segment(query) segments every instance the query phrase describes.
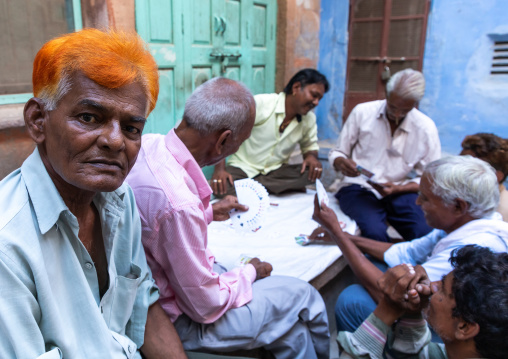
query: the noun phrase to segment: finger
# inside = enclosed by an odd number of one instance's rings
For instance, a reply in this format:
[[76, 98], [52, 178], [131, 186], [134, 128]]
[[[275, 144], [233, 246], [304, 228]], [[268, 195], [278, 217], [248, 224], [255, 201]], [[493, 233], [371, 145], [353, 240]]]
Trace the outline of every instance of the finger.
[[250, 208], [248, 206], [237, 203], [232, 203], [230, 208], [233, 209], [233, 208], [237, 209], [241, 211], [246, 211]]
[[300, 174], [303, 174], [305, 171], [307, 164], [305, 160], [302, 164], [302, 166]]
[[213, 192], [217, 194], [218, 192], [219, 194], [218, 190], [217, 185], [217, 180], [212, 178], [211, 185]]
[[321, 178], [323, 171], [321, 167], [319, 171], [318, 170], [318, 174], [317, 178]]
[[221, 194], [225, 194], [226, 193], [225, 186], [224, 180], [223, 182], [221, 178], [220, 177], [217, 181], [219, 189]]
[[232, 187], [234, 185], [233, 180], [233, 179], [232, 175], [228, 173], [227, 178], [227, 179], [229, 182]]
[[422, 284], [417, 284], [415, 289], [416, 289], [418, 293], [422, 296], [430, 296], [431, 294], [431, 290], [430, 285]]

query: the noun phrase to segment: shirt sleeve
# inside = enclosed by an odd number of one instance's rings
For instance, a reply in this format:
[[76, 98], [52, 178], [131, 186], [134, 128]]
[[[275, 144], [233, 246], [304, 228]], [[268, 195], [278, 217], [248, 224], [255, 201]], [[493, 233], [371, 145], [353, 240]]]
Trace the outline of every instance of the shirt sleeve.
[[384, 261], [391, 267], [404, 263], [408, 263], [415, 265], [424, 263], [432, 251], [435, 245], [440, 238], [442, 238], [442, 231], [435, 229], [425, 236], [423, 237], [406, 242], [397, 243], [392, 245], [384, 254]]
[[395, 324], [393, 329], [389, 334], [383, 357], [403, 358], [414, 359], [447, 359], [444, 348], [435, 343], [431, 343], [431, 333], [425, 320], [419, 316], [415, 318], [403, 317]]
[[431, 125], [428, 129], [427, 135], [425, 139], [425, 143], [427, 147], [427, 151], [423, 157], [415, 164], [414, 169], [414, 174], [417, 175], [408, 182], [420, 183], [421, 177], [423, 174], [425, 167], [430, 163], [441, 158], [441, 146], [437, 128], [433, 122], [431, 122]]
[[229, 309], [239, 307], [249, 302], [252, 298], [252, 284], [256, 277], [255, 268], [250, 264], [243, 267], [239, 267], [220, 275], [213, 270], [214, 257], [206, 247], [207, 243], [207, 224], [203, 216], [203, 209], [196, 205], [191, 205], [179, 210], [166, 214], [166, 218], [161, 218], [159, 225], [160, 227], [158, 236], [149, 245], [151, 249], [151, 253], [159, 264], [176, 296], [177, 303], [181, 310], [193, 320], [200, 323], [211, 323], [217, 320]]
[[365, 359], [369, 358], [374, 359], [379, 359], [383, 358], [383, 350], [387, 340], [387, 336], [390, 331], [390, 327], [377, 318], [374, 314], [370, 314], [369, 316], [354, 333], [346, 332], [339, 332], [337, 339], [341, 354], [339, 359], [354, 358]]
[[339, 157], [350, 158], [352, 154], [352, 150], [358, 140], [358, 133], [359, 133], [357, 124], [360, 114], [356, 106], [349, 115], [347, 120], [344, 124], [336, 144], [334, 148], [329, 152], [328, 159], [332, 169], [335, 159]]
[[135, 342], [139, 349], [144, 343], [144, 336], [148, 311], [149, 307], [159, 299], [159, 292], [147, 263], [145, 254], [141, 240], [141, 224], [139, 214], [137, 209], [132, 191], [129, 186], [129, 196], [130, 200], [128, 204], [130, 211], [132, 226], [132, 263], [137, 265], [138, 269], [131, 268], [131, 271], [139, 271], [138, 286], [132, 313], [130, 318], [126, 326], [126, 334], [131, 340]]
[[319, 147], [317, 142], [318, 140], [317, 131], [318, 133], [317, 127], [316, 118], [313, 113], [308, 114], [309, 120], [308, 118], [308, 123], [303, 131], [302, 138], [299, 144], [301, 149], [301, 153], [304, 154], [311, 151], [318, 151]]
[[59, 358], [60, 349], [54, 347], [46, 348], [44, 338], [39, 327], [39, 323], [42, 315], [37, 298], [35, 284], [31, 278], [31, 274], [21, 268], [4, 253], [0, 250], [0, 288], [3, 288], [0, 298], [0, 323], [2, 323], [2, 335], [0, 335], [0, 358]]

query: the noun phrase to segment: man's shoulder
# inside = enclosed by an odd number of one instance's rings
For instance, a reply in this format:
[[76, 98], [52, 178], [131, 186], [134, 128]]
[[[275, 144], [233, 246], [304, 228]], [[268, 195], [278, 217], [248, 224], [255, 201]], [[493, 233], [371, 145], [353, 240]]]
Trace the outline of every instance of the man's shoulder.
[[381, 110], [384, 105], [385, 107], [386, 100], [374, 100], [376, 101], [371, 101], [358, 104], [353, 109], [350, 115], [352, 115], [360, 119], [373, 119], [377, 117]]
[[29, 196], [21, 174], [21, 169], [18, 169], [10, 174], [1, 181], [0, 182], [0, 231], [14, 218], [19, 215], [22, 210], [29, 202]]
[[437, 128], [433, 120], [418, 109], [417, 108], [413, 108], [409, 113], [409, 118], [412, 123], [412, 126], [428, 131], [436, 131], [437, 133]]

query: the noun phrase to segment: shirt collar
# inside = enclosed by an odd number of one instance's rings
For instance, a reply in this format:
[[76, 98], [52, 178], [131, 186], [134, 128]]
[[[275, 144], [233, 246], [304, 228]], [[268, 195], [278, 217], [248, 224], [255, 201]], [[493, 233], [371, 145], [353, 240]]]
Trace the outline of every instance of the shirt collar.
[[168, 150], [176, 160], [186, 171], [195, 183], [200, 199], [202, 200], [210, 197], [212, 193], [212, 190], [202, 170], [188, 149], [176, 134], [173, 128], [165, 137], [165, 144]]
[[[286, 112], [285, 105], [286, 95], [284, 92], [280, 92], [278, 96], [276, 105], [275, 109], [275, 113], [278, 114], [283, 114]], [[302, 120], [302, 116], [298, 114], [297, 113], [296, 118], [298, 123], [300, 123]]]
[[[26, 185], [29, 196], [34, 208], [40, 230], [43, 235], [52, 228], [58, 220], [61, 213], [67, 211], [73, 216], [54, 184], [43, 163], [37, 148], [35, 148], [34, 152], [27, 158], [21, 167], [21, 173]], [[105, 206], [109, 201], [113, 201], [117, 205], [113, 207], [124, 209], [123, 198], [125, 191], [125, 186], [122, 186], [118, 189], [109, 193], [105, 192], [103, 193], [99, 192], [94, 199], [94, 203], [100, 207]]]
[[[409, 111], [399, 127], [397, 128], [405, 132], [410, 132], [410, 120], [407, 118], [412, 116], [412, 112], [416, 109], [414, 108]], [[387, 103], [386, 98], [381, 105], [377, 114], [377, 118], [382, 120], [383, 119], [387, 121], [388, 123], [388, 119], [386, 115], [386, 105]]]

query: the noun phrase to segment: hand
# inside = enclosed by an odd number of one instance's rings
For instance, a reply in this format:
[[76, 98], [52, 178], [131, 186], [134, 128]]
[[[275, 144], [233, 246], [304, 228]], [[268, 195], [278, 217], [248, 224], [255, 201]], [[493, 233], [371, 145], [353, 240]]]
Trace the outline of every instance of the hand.
[[237, 197], [229, 195], [217, 202], [212, 205], [213, 211], [213, 221], [224, 221], [230, 218], [229, 212], [233, 209], [237, 209], [241, 211], [247, 211], [248, 207], [244, 205], [238, 203]]
[[395, 184], [390, 182], [382, 183], [376, 183], [368, 180], [367, 182], [377, 191], [384, 197], [393, 194], [400, 192], [399, 190], [399, 186]]
[[334, 233], [342, 233], [342, 228], [341, 230], [340, 224], [334, 211], [323, 203], [321, 205], [321, 209], [320, 207], [318, 198], [316, 193], [314, 201], [314, 210], [312, 218], [314, 220], [322, 226], [322, 228], [328, 232]]
[[214, 194], [218, 194], [221, 195], [225, 194], [227, 189], [227, 185], [226, 181], [228, 181], [232, 187], [233, 185], [233, 179], [230, 173], [223, 169], [218, 169], [217, 167], [219, 166], [216, 166], [213, 173], [211, 181], [211, 186]]
[[322, 165], [320, 161], [312, 154], [308, 154], [305, 158], [302, 164], [301, 175], [305, 172], [306, 167], [308, 166], [309, 168], [308, 180], [312, 182], [316, 182], [316, 179], [320, 178], [322, 174]]
[[340, 171], [341, 172], [345, 175], [351, 177], [356, 177], [360, 175], [360, 173], [357, 169], [357, 165], [356, 162], [350, 159], [343, 157], [337, 157], [334, 161], [333, 165], [336, 171]]
[[257, 280], [270, 276], [271, 272], [272, 272], [273, 268], [271, 264], [267, 262], [263, 262], [258, 259], [260, 258], [252, 258], [249, 263], [253, 265], [256, 271], [257, 277], [256, 275], [256, 280]]
[[430, 294], [430, 282], [424, 269], [420, 266], [413, 267], [412, 265], [402, 264], [389, 269], [378, 279], [378, 288], [382, 291], [383, 295], [379, 303], [376, 315], [387, 324], [390, 324], [406, 312], [419, 312], [425, 303], [422, 299], [427, 298]]
[[333, 240], [327, 231], [323, 227], [319, 226], [309, 235], [309, 239], [314, 240], [322, 240], [328, 242], [333, 242]]

